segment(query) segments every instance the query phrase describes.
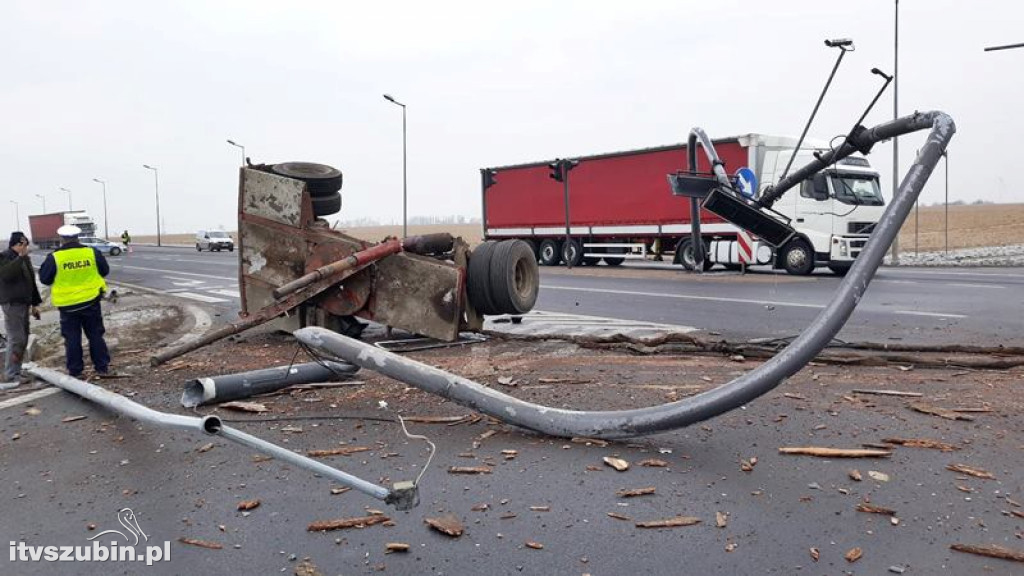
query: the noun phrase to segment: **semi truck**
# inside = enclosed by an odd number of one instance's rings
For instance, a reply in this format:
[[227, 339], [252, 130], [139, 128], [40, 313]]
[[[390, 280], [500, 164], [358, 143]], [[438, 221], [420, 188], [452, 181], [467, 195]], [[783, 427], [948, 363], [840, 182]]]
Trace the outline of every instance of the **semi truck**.
[[[567, 202], [562, 183], [554, 180], [553, 164], [546, 161], [481, 169], [484, 239], [521, 239], [531, 243], [542, 265], [574, 264], [618, 266], [628, 259], [673, 252], [674, 261], [691, 270], [694, 266], [689, 199], [673, 195], [666, 178], [687, 168], [687, 144], [671, 145], [577, 157], [573, 168], [565, 173], [569, 189]], [[797, 232], [784, 245], [774, 246], [742, 233], [738, 227], [705, 210], [701, 211], [701, 235], [704, 245], [704, 270], [719, 264], [732, 269], [747, 264], [770, 265], [796, 275], [810, 274], [817, 267], [826, 267], [839, 276], [846, 273], [865, 244], [884, 210], [879, 175], [863, 155], [853, 155], [804, 182], [799, 190], [774, 205], [774, 210], [786, 219]], [[714, 145], [729, 174], [748, 167], [757, 178], [748, 195], [756, 199], [766, 188], [780, 180], [792, 157], [789, 174], [812, 160], [814, 154], [829, 150], [827, 143], [805, 141], [796, 153], [797, 139], [753, 133], [714, 140]], [[711, 171], [703, 154], [698, 154], [698, 172]], [[565, 207], [569, 213], [568, 235]]]
[[74, 225], [80, 228], [83, 236], [95, 236], [95, 224], [87, 211], [77, 210], [35, 215], [29, 215], [30, 233], [33, 243], [40, 248], [45, 249], [60, 247], [60, 238], [57, 232], [58, 228], [65, 225]]

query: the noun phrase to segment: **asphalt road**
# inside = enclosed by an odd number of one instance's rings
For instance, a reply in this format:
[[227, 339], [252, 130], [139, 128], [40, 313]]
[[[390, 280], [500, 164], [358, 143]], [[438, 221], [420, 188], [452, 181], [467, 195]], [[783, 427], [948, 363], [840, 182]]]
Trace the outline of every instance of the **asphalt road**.
[[[688, 326], [732, 340], [759, 338], [782, 338], [797, 335], [825, 306], [841, 279], [825, 272], [802, 278], [763, 271], [742, 276], [726, 272], [712, 272], [699, 276], [668, 266], [652, 265], [609, 270], [604, 267], [575, 269], [542, 268], [542, 286], [536, 310]], [[843, 340], [924, 344], [970, 343], [979, 345], [1020, 344], [1024, 339], [1024, 268], [882, 268], [839, 337]], [[207, 304], [228, 317], [238, 310], [237, 253], [197, 253], [194, 249], [174, 247], [135, 247], [131, 254], [111, 258], [112, 280]]]

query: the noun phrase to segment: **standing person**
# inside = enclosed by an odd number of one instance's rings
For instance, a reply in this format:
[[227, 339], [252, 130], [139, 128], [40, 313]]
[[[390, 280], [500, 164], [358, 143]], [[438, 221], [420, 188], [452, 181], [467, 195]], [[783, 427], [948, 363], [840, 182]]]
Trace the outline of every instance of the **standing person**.
[[98, 376], [103, 377], [109, 376], [110, 355], [103, 336], [105, 332], [100, 301], [107, 288], [104, 278], [109, 272], [109, 266], [105, 258], [97, 249], [83, 246], [77, 238], [82, 232], [77, 226], [65, 225], [56, 230], [62, 241], [62, 246], [47, 256], [39, 270], [40, 282], [51, 286], [51, 300], [60, 312], [60, 326], [65, 346], [67, 371], [73, 377], [80, 378], [84, 369], [82, 345], [83, 330], [89, 342], [90, 358]]
[[20, 383], [21, 373], [21, 366], [28, 341], [30, 314], [38, 320], [39, 316], [38, 306], [41, 300], [35, 280], [35, 273], [29, 258], [29, 241], [23, 232], [17, 231], [11, 234], [8, 249], [0, 253], [0, 307], [3, 311], [8, 342], [4, 356], [3, 384], [0, 384], [0, 389], [8, 389], [16, 387]]
[[121, 236], [122, 242], [125, 245], [126, 249], [130, 246], [131, 238], [127, 230], [124, 230], [124, 231]]

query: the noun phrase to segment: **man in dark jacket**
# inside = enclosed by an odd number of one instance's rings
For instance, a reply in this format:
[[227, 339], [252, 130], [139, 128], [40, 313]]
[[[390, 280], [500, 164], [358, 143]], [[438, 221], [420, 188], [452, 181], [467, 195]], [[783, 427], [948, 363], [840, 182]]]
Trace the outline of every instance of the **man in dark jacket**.
[[69, 374], [74, 377], [81, 377], [84, 367], [82, 347], [83, 330], [89, 342], [90, 357], [98, 376], [105, 377], [109, 375], [110, 355], [103, 336], [105, 332], [100, 302], [107, 288], [104, 278], [109, 272], [109, 265], [98, 249], [84, 246], [77, 240], [81, 230], [72, 224], [58, 228], [57, 232], [62, 241], [62, 246], [47, 256], [39, 270], [40, 282], [51, 286], [51, 300], [60, 312], [60, 326], [65, 345], [66, 365]]
[[9, 389], [18, 385], [21, 374], [21, 366], [29, 337], [29, 318], [30, 314], [39, 320], [39, 313], [37, 307], [42, 302], [35, 280], [35, 273], [29, 257], [29, 241], [23, 232], [17, 231], [11, 234], [8, 249], [0, 253], [0, 306], [4, 315], [7, 344], [4, 356], [4, 367], [0, 389]]

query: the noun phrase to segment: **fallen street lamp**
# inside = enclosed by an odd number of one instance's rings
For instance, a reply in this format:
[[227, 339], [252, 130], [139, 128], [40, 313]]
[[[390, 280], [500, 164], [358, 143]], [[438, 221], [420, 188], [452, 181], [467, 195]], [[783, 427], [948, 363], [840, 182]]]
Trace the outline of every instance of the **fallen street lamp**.
[[407, 226], [407, 152], [406, 105], [396, 100], [390, 95], [384, 93], [383, 97], [388, 101], [401, 107], [402, 109], [403, 131], [403, 237], [408, 237]]
[[104, 218], [104, 229], [105, 239], [109, 241], [108, 215], [107, 208], [106, 185], [106, 181], [95, 177], [93, 181], [102, 184], [103, 194]]
[[158, 168], [145, 164], [143, 166], [145, 169], [152, 170], [154, 174], [156, 208], [157, 230], [157, 241], [158, 247], [162, 246], [161, 239], [160, 214], [159, 188], [158, 177]]

